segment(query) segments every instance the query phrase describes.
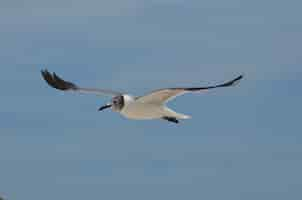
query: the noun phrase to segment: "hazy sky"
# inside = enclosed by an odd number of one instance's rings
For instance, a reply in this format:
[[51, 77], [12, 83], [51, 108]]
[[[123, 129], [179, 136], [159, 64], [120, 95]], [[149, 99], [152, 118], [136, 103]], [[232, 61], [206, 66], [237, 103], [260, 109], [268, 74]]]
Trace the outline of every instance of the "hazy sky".
[[[302, 22], [301, 1], [295, 0], [284, 1], [278, 0], [157, 0], [153, 1], [139, 0], [51, 0], [0, 0], [0, 194], [10, 200], [25, 199], [36, 200], [71, 199], [75, 200], [90, 199], [123, 199], [152, 200], [157, 199], [256, 200], [300, 200], [302, 196], [302, 106]], [[56, 72], [66, 79], [74, 81], [79, 85], [106, 88], [124, 91], [139, 95], [160, 87], [201, 86], [230, 79], [242, 73], [246, 77], [237, 87], [184, 96], [168, 104], [176, 110], [194, 117], [190, 120], [183, 121], [177, 125], [163, 121], [129, 121], [110, 111], [100, 113], [96, 110], [110, 99], [106, 98], [62, 93], [49, 88], [41, 79], [40, 71], [43, 67]]]

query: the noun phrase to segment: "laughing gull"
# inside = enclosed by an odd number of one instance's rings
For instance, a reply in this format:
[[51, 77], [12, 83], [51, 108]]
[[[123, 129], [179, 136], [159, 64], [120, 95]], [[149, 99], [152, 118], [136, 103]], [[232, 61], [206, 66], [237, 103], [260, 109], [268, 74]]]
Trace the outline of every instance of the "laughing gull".
[[190, 92], [199, 92], [211, 89], [218, 88], [234, 86], [237, 83], [244, 77], [241, 75], [234, 79], [230, 81], [224, 83], [211, 86], [203, 87], [188, 87], [168, 88], [156, 90], [144, 96], [135, 97], [129, 94], [125, 94], [109, 90], [89, 88], [82, 88], [71, 82], [66, 81], [61, 78], [55, 73], [51, 73], [46, 70], [42, 70], [41, 73], [44, 79], [50, 86], [59, 90], [83, 93], [89, 93], [99, 95], [103, 95], [113, 97], [111, 102], [99, 108], [99, 112], [100, 111], [110, 108], [114, 111], [119, 113], [125, 117], [129, 119], [144, 120], [159, 119], [163, 119], [171, 122], [178, 123], [180, 119], [188, 119], [192, 117], [182, 114], [178, 113], [166, 107], [166, 103], [172, 100], [176, 97]]

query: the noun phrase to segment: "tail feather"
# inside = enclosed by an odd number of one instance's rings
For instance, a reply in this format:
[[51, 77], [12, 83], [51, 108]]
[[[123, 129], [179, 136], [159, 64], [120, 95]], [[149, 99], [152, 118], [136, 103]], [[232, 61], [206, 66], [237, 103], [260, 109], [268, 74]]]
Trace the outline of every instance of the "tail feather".
[[192, 117], [184, 114], [178, 113], [167, 107], [165, 107], [164, 110], [164, 115], [167, 115], [169, 117], [174, 117], [178, 119], [189, 119]]

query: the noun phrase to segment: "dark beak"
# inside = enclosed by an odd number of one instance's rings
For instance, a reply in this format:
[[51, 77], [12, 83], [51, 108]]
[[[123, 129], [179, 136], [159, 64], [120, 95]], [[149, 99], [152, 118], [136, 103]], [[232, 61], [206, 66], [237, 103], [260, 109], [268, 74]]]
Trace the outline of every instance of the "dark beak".
[[98, 111], [100, 111], [104, 110], [108, 108], [111, 108], [113, 106], [110, 104], [106, 104], [106, 105], [99, 108]]

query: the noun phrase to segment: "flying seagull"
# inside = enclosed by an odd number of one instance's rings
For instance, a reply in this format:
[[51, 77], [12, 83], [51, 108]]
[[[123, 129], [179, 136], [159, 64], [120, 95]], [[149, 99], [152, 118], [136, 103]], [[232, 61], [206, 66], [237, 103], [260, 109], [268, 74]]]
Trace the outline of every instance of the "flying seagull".
[[166, 120], [171, 122], [178, 123], [180, 119], [188, 119], [192, 117], [182, 114], [178, 113], [172, 110], [166, 106], [167, 102], [172, 100], [176, 97], [190, 92], [199, 92], [212, 89], [233, 86], [243, 78], [243, 74], [230, 81], [220, 84], [204, 87], [190, 87], [168, 88], [156, 90], [144, 96], [135, 97], [129, 94], [125, 94], [109, 90], [89, 88], [83, 88], [78, 86], [72, 82], [66, 81], [61, 78], [55, 73], [51, 73], [47, 70], [42, 70], [41, 73], [45, 81], [52, 87], [59, 90], [74, 92], [85, 93], [89, 93], [97, 95], [103, 95], [112, 97], [111, 102], [99, 108], [99, 112], [100, 111], [110, 108], [114, 111], [119, 113], [125, 117], [129, 119], [141, 120], [162, 119]]

